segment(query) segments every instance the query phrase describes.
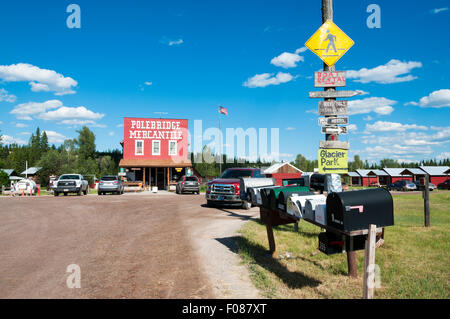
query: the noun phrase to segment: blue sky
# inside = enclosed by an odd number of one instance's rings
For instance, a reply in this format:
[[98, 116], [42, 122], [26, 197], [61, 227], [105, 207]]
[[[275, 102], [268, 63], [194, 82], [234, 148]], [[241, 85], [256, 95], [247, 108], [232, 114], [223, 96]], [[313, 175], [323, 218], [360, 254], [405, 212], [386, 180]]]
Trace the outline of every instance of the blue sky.
[[[308, 98], [308, 91], [315, 91], [313, 74], [322, 68], [322, 61], [308, 50], [302, 49], [306, 41], [321, 25], [320, 1], [33, 1], [17, 0], [0, 3], [0, 26], [3, 31], [0, 55], [0, 128], [6, 142], [26, 142], [38, 126], [49, 133], [50, 140], [58, 144], [65, 138], [74, 138], [81, 124], [86, 124], [96, 133], [98, 150], [119, 148], [123, 136], [122, 117], [156, 117], [155, 112], [167, 112], [168, 118], [188, 118], [192, 127], [193, 120], [202, 119], [204, 128], [218, 126], [217, 105], [224, 105], [230, 114], [222, 120], [222, 127], [280, 128], [280, 159], [292, 160], [298, 152], [311, 159], [316, 158], [319, 141], [324, 138], [317, 123], [317, 100]], [[387, 157], [408, 161], [426, 158], [450, 157], [450, 120], [449, 38], [450, 20], [449, 1], [440, 0], [420, 1], [342, 1], [334, 1], [334, 22], [356, 43], [336, 65], [336, 69], [347, 71], [347, 89], [364, 91], [364, 95], [349, 99], [351, 133], [339, 139], [350, 141], [351, 152], [371, 161]], [[81, 7], [81, 29], [68, 29], [66, 8], [72, 2]], [[375, 2], [381, 9], [381, 28], [367, 28], [367, 6]]]

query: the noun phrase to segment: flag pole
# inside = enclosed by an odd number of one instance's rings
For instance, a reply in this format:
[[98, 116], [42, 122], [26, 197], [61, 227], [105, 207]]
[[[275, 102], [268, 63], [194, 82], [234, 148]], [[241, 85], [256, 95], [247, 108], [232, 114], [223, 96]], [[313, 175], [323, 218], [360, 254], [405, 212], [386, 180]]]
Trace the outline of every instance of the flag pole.
[[222, 139], [223, 139], [221, 127], [221, 119], [220, 104], [219, 107], [219, 129], [221, 133], [220, 146], [220, 151], [219, 168], [219, 176], [221, 175], [222, 169], [222, 161], [223, 157], [222, 152]]

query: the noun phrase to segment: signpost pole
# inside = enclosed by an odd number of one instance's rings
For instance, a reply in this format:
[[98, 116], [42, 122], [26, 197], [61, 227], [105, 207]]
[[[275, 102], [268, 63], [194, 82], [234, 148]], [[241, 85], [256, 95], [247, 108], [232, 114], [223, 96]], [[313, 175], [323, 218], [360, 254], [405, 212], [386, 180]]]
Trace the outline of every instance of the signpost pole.
[[[222, 151], [223, 153], [222, 146], [222, 142], [223, 138], [221, 135], [220, 144], [220, 151], [219, 168], [219, 177], [222, 173], [222, 162], [223, 158]], [[221, 114], [219, 111], [219, 129], [222, 136], [221, 123]], [[219, 107], [220, 109], [220, 106]]]
[[429, 181], [430, 175], [426, 174], [425, 178], [424, 201], [424, 211], [425, 223], [425, 227], [430, 227], [430, 209], [429, 190]]
[[[322, 0], [322, 24], [329, 20], [333, 20], [333, 4], [332, 0]], [[347, 252], [348, 272], [348, 276], [356, 278], [357, 276], [356, 259], [356, 255], [355, 251]], [[325, 134], [325, 141], [338, 141], [338, 134]], [[330, 72], [335, 72], [335, 66], [329, 66], [325, 63], [323, 63], [323, 71]], [[325, 87], [323, 91], [336, 91], [336, 87]], [[336, 98], [325, 98], [325, 101], [331, 101], [336, 100]], [[329, 115], [324, 118], [333, 117], [337, 117], [334, 115]]]

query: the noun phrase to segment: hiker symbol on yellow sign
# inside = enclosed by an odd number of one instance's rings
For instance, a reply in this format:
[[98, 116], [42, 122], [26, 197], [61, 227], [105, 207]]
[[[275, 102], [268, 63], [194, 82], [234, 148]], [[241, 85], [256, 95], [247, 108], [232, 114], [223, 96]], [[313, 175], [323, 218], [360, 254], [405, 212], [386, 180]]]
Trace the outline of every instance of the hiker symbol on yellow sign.
[[354, 41], [349, 37], [335, 24], [330, 19], [321, 26], [305, 44], [306, 46], [329, 66], [334, 65], [353, 45]]

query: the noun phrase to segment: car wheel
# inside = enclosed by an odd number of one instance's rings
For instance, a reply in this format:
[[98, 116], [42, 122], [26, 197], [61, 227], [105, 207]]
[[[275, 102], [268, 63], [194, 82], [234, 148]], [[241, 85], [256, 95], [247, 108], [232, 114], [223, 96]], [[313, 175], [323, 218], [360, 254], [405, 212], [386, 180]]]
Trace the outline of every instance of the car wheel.
[[82, 194], [82, 190], [81, 187], [77, 194], [77, 196], [81, 196]]
[[59, 193], [58, 192], [54, 192], [54, 196], [58, 197], [59, 195]]
[[98, 195], [101, 196], [103, 194], [100, 192], [98, 192]]
[[208, 200], [207, 199], [207, 204], [205, 204], [209, 207], [215, 207], [214, 203], [212, 201]]
[[87, 189], [83, 192], [85, 196], [86, 195], [88, 194], [88, 188], [85, 188]]
[[67, 196], [69, 194], [65, 192], [64, 195], [65, 196]]

